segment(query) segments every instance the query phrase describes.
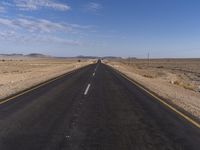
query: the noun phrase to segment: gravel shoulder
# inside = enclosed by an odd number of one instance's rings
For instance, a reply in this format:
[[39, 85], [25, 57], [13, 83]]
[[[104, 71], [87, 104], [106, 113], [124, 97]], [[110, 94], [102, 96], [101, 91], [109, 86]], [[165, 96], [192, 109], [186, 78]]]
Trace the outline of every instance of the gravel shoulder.
[[[148, 89], [154, 92], [165, 99], [170, 103], [171, 103], [187, 112], [193, 116], [199, 121], [200, 121], [200, 94], [197, 90], [198, 86], [198, 76], [196, 79], [195, 76], [199, 72], [195, 72], [195, 67], [193, 71], [191, 71], [192, 67], [191, 67], [186, 68], [186, 67], [185, 63], [181, 64], [180, 62], [179, 64], [179, 68], [176, 66], [172, 64], [163, 63], [163, 64], [156, 62], [151, 66], [149, 66], [145, 63], [144, 62], [139, 64], [135, 63], [135, 62], [130, 65], [123, 62], [115, 61], [108, 61], [107, 64], [125, 74], [129, 77], [133, 79], [144, 86]], [[197, 68], [196, 69], [196, 71], [200, 71]], [[197, 66], [198, 68], [198, 65], [194, 65]], [[189, 71], [188, 68], [190, 69]]]

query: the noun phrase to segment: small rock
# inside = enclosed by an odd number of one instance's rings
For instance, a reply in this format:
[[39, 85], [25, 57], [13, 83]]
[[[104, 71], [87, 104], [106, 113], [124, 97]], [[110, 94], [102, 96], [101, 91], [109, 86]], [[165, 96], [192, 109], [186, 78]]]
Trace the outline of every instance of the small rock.
[[199, 93], [200, 91], [200, 85], [197, 90]]

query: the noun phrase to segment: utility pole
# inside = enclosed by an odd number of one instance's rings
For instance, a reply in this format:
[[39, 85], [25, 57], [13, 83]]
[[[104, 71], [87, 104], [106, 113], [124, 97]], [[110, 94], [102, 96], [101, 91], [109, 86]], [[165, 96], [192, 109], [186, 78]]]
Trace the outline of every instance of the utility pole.
[[150, 66], [150, 55], [149, 51], [147, 56], [148, 62], [148, 66]]

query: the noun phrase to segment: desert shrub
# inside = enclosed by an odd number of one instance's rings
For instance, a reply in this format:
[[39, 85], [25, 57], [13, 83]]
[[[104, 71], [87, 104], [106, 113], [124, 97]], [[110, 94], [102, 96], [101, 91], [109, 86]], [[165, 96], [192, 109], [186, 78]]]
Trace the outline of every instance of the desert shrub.
[[147, 78], [153, 78], [153, 76], [145, 74], [143, 76]]
[[184, 88], [189, 90], [193, 90], [193, 88], [189, 83], [187, 84], [183, 84], [183, 86]]
[[138, 69], [142, 69], [142, 67], [138, 65], [136, 65]]
[[177, 85], [186, 89], [190, 90], [194, 90], [192, 85], [188, 83], [181, 83], [181, 82], [177, 80], [172, 83], [176, 85]]
[[198, 92], [200, 92], [200, 85], [197, 89]]
[[173, 82], [175, 85], [180, 85], [180, 81], [177, 80]]
[[159, 66], [156, 68], [164, 68], [164, 66]]

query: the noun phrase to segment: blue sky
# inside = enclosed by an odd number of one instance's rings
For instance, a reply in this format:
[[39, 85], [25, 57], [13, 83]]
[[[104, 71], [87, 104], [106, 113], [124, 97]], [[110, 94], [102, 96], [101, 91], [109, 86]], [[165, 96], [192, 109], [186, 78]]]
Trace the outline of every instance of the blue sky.
[[145, 57], [149, 51], [151, 57], [200, 57], [200, 1], [196, 0], [112, 0], [0, 0], [0, 53], [22, 53], [26, 54], [35, 52], [58, 56], [69, 56], [86, 55], [105, 56], [109, 55], [127, 57]]

